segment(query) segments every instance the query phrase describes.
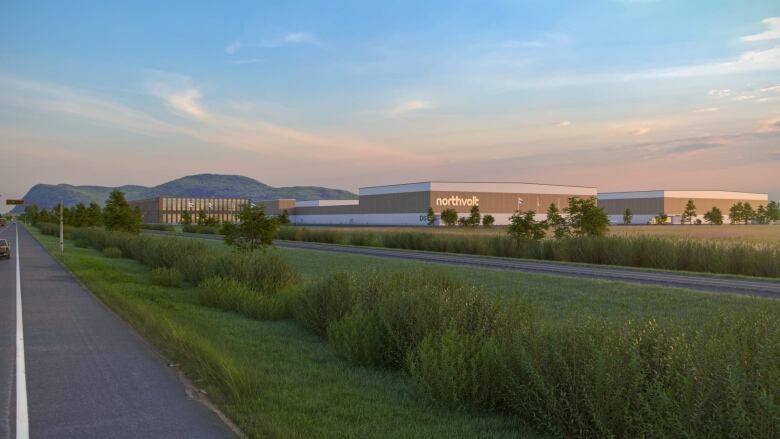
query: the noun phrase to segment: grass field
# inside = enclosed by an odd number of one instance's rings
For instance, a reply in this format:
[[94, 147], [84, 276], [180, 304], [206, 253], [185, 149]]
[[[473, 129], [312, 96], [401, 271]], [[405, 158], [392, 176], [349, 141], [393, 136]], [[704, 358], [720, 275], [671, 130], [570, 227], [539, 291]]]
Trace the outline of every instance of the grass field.
[[[456, 412], [431, 406], [418, 396], [404, 375], [396, 372], [357, 368], [338, 358], [327, 344], [292, 321], [263, 322], [197, 305], [195, 287], [169, 288], [153, 285], [149, 269], [140, 263], [126, 259], [111, 259], [92, 249], [77, 248], [68, 240], [64, 256], [58, 255], [56, 239], [31, 230], [35, 237], [106, 304], [129, 322], [183, 370], [198, 387], [205, 389], [210, 398], [250, 437], [525, 437], [542, 437], [512, 418]], [[232, 376], [231, 382], [223, 382], [226, 376]], [[299, 255], [297, 261], [307, 260]]]
[[[778, 346], [763, 343], [774, 336], [780, 312], [780, 301], [621, 284], [445, 266], [420, 273], [419, 263], [297, 250], [271, 250], [303, 277], [305, 289], [293, 295], [292, 321], [258, 322], [199, 306], [197, 290], [151, 286], [153, 279], [147, 268], [123, 259], [108, 259], [93, 250], [66, 251], [65, 262], [110, 305], [138, 327], [210, 393], [227, 414], [254, 436], [321, 436], [374, 436], [378, 431], [362, 413], [376, 410], [374, 399], [403, 396], [417, 416], [410, 417], [405, 407], [395, 407], [398, 422], [407, 422], [399, 436], [445, 435], [458, 437], [526, 435], [531, 431], [512, 416], [483, 416], [471, 411], [478, 406], [502, 413], [513, 413], [559, 435], [610, 433], [625, 437], [666, 434], [681, 428], [691, 434], [772, 434], [777, 425], [765, 413], [777, 407], [757, 395], [777, 378], [772, 355], [779, 355]], [[425, 303], [453, 311], [468, 325], [473, 311], [494, 309], [492, 303], [509, 306], [487, 320], [513, 332], [437, 333], [430, 324], [448, 316], [426, 310]], [[321, 413], [319, 423], [308, 430], [296, 410], [307, 414], [325, 400], [353, 394], [344, 387], [363, 383], [366, 374], [386, 384], [370, 390], [382, 394], [369, 396], [359, 391], [348, 407], [333, 406]], [[360, 286], [340, 277], [327, 280], [333, 272], [367, 273], [375, 270], [380, 273], [378, 303], [360, 311], [361, 296], [343, 296], [343, 292]], [[132, 242], [151, 244], [161, 238], [116, 237], [104, 242], [149, 261], [146, 250], [139, 252]], [[410, 272], [414, 295], [383, 287]], [[300, 328], [327, 319], [327, 343]], [[395, 345], [398, 336], [413, 336], [432, 329], [419, 346]], [[355, 364], [383, 364], [400, 372], [350, 366], [333, 355], [334, 350]], [[341, 297], [359, 307], [344, 317], [318, 311], [345, 309]], [[227, 246], [217, 241], [202, 241], [215, 255], [229, 255]], [[382, 336], [371, 322], [375, 316], [397, 328]], [[425, 279], [445, 279], [445, 290], [426, 290]], [[436, 402], [462, 409], [448, 411], [425, 405], [423, 395]], [[156, 252], [172, 247], [197, 250], [189, 244], [170, 241]], [[318, 310], [314, 315], [299, 314], [300, 305], [308, 302]], [[136, 270], [139, 282], [130, 281], [123, 272]], [[428, 416], [447, 420], [445, 425], [431, 425]], [[448, 301], [465, 299], [466, 307], [447, 305]], [[616, 406], [631, 410], [628, 418], [615, 412]], [[334, 372], [346, 380], [333, 389]], [[300, 355], [300, 347], [316, 351], [316, 356]], [[465, 291], [466, 296], [449, 295], [448, 288]], [[100, 266], [93, 278], [79, 275]], [[55, 239], [41, 237], [51, 250]], [[736, 403], [723, 398], [733, 390]], [[503, 327], [519, 318], [520, 327]], [[67, 259], [83, 257], [83, 266]], [[269, 396], [281, 413], [267, 405]], [[354, 346], [364, 346], [368, 352], [353, 351]], [[381, 348], [404, 347], [400, 353]], [[308, 386], [297, 393], [300, 380]], [[273, 359], [259, 357], [271, 351]], [[625, 384], [635, 390], [619, 391]]]
[[[719, 226], [707, 225], [632, 225], [628, 226], [620, 225], [611, 225], [607, 235], [614, 236], [622, 236], [643, 235], [674, 238], [684, 238], [714, 240], [739, 241], [758, 243], [780, 243], [780, 225], [723, 225]], [[377, 227], [319, 226], [310, 228], [317, 230], [324, 230], [378, 232], [422, 232], [446, 235], [484, 235], [491, 236], [507, 234], [507, 226], [469, 228], [459, 227]]]

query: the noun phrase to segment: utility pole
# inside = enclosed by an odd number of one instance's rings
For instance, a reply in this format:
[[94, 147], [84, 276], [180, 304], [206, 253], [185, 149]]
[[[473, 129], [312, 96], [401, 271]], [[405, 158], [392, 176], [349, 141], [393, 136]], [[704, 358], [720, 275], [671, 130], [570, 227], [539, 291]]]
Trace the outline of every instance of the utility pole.
[[64, 221], [63, 208], [63, 204], [62, 200], [61, 200], [59, 212], [60, 222], [60, 236], [59, 234], [60, 240], [59, 239], [60, 250], [62, 254], [64, 251]]

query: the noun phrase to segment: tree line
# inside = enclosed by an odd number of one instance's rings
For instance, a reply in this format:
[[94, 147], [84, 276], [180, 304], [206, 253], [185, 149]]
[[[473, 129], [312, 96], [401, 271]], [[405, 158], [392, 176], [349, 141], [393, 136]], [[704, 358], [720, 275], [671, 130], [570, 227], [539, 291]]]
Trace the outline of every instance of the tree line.
[[[516, 211], [510, 218], [508, 233], [518, 241], [543, 239], [550, 230], [556, 239], [560, 239], [576, 236], [603, 236], [608, 229], [609, 223], [608, 217], [602, 208], [597, 207], [596, 198], [586, 198], [570, 197], [568, 201], [568, 206], [561, 211], [556, 204], [551, 203], [548, 209], [546, 220], [537, 220], [535, 211], [531, 210], [524, 212]], [[460, 217], [455, 209], [444, 209], [439, 216], [442, 223], [447, 226], [476, 227], [481, 224], [486, 227], [492, 226], [495, 222], [495, 218], [491, 215], [481, 215], [479, 206], [475, 205], [471, 208], [468, 216]], [[431, 226], [435, 224], [436, 216], [433, 209], [429, 208], [427, 214], [427, 223]]]
[[35, 205], [26, 206], [24, 212], [19, 217], [27, 223], [34, 225], [40, 223], [60, 223], [60, 212], [62, 212], [62, 220], [65, 225], [76, 227], [97, 227], [102, 226], [109, 230], [136, 233], [140, 230], [142, 216], [139, 208], [130, 207], [122, 191], [114, 190], [109, 195], [104, 207], [94, 202], [86, 206], [83, 202], [71, 207], [64, 207], [59, 204], [50, 210], [42, 209]]
[[[142, 215], [140, 209], [129, 205], [123, 192], [114, 189], [110, 194], [103, 208], [94, 201], [87, 206], [81, 203], [69, 208], [58, 205], [50, 210], [33, 205], [25, 207], [24, 213], [20, 215], [20, 219], [32, 225], [43, 223], [59, 223], [61, 209], [63, 223], [68, 226], [77, 227], [103, 227], [107, 230], [134, 233], [140, 233], [142, 222]], [[227, 244], [242, 250], [252, 251], [272, 244], [273, 237], [279, 225], [289, 223], [289, 216], [286, 210], [276, 216], [267, 216], [262, 206], [245, 204], [238, 214], [238, 224], [224, 223], [221, 230]], [[215, 218], [207, 216], [206, 212], [201, 210], [196, 215], [194, 223], [200, 226], [219, 226], [219, 221]], [[183, 211], [181, 219], [182, 226], [193, 225], [193, 218], [189, 212]]]
[[[729, 220], [731, 224], [769, 224], [776, 221], [780, 221], [780, 205], [775, 201], [769, 201], [766, 206], [760, 205], [755, 210], [749, 202], [738, 202], [729, 209]], [[697, 208], [693, 200], [689, 199], [686, 204], [681, 217], [682, 224], [703, 224], [702, 219], [698, 218], [697, 212]], [[703, 220], [712, 225], [722, 225], [726, 219], [720, 208], [714, 205], [711, 209], [703, 214]], [[633, 220], [633, 213], [628, 207], [623, 214], [623, 224], [631, 224]], [[664, 224], [668, 222], [668, 215], [663, 212], [654, 217], [654, 223], [659, 224]]]

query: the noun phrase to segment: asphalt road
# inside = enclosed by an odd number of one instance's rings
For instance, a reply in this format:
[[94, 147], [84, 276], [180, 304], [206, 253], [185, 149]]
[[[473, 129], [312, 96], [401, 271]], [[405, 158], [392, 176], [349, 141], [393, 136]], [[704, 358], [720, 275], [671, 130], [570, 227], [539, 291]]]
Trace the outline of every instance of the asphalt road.
[[[708, 275], [700, 275], [667, 271], [645, 270], [608, 266], [603, 266], [508, 258], [502, 258], [382, 248], [278, 240], [274, 242], [279, 247], [345, 253], [358, 255], [448, 264], [478, 268], [495, 269], [551, 275], [615, 281], [691, 289], [712, 292], [759, 296], [780, 299], [780, 281], [753, 279]], [[194, 234], [175, 234], [201, 238], [222, 240], [220, 235]], [[147, 231], [146, 233], [171, 236], [171, 232]]]
[[19, 250], [15, 244], [15, 226], [10, 226], [0, 234], [12, 244], [12, 260], [0, 260], [0, 438], [15, 436], [17, 427], [16, 371], [20, 362], [16, 360], [16, 258], [19, 254], [26, 379], [30, 438], [221, 438], [234, 436], [232, 430], [212, 411], [193, 397], [175, 369], [167, 366], [166, 361], [127, 324], [109, 310], [81, 285], [22, 227], [18, 228]]

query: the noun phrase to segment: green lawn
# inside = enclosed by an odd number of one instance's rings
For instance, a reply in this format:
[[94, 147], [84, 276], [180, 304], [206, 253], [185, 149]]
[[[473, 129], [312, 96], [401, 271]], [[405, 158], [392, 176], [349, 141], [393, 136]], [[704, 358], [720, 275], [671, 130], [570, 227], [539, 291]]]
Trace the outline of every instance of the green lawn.
[[[485, 415], [447, 410], [431, 406], [414, 389], [404, 373], [354, 367], [337, 357], [324, 340], [311, 334], [292, 321], [270, 322], [253, 320], [197, 305], [195, 288], [167, 288], [151, 285], [148, 267], [127, 259], [108, 259], [92, 249], [79, 249], [66, 242], [67, 250], [62, 260], [95, 294], [132, 324], [184, 370], [197, 385], [205, 389], [213, 401], [250, 436], [257, 437], [443, 437], [534, 437], [539, 435], [510, 417]], [[481, 287], [491, 294], [520, 298], [546, 317], [577, 320], [592, 315], [618, 320], [672, 320], [692, 325], [723, 312], [736, 313], [763, 310], [780, 316], [780, 301], [723, 294], [711, 294], [687, 290], [479, 269], [297, 249], [275, 249], [307, 280], [315, 280], [335, 271], [406, 270], [426, 264]], [[31, 230], [51, 252], [58, 245], [55, 238], [41, 235]], [[205, 240], [216, 251], [230, 251], [221, 241]]]
[[[672, 319], [683, 321], [689, 320], [693, 316], [703, 317], [707, 314], [714, 314], [723, 309], [768, 310], [780, 315], [780, 301], [776, 300], [727, 294], [709, 293], [692, 290], [606, 281], [580, 279], [485, 269], [468, 268], [449, 265], [353, 255], [331, 252], [290, 249], [278, 249], [295, 268], [309, 278], [316, 278], [336, 271], [393, 269], [400, 270], [415, 268], [423, 264], [445, 271], [454, 276], [476, 284], [493, 294], [516, 296], [535, 305], [539, 312], [563, 318], [580, 318], [587, 314], [620, 319], [634, 319], [653, 317], [659, 320]], [[217, 241], [214, 245], [223, 245]]]
[[[354, 367], [337, 357], [324, 340], [307, 332], [292, 321], [272, 322], [258, 321], [196, 305], [195, 288], [166, 288], [151, 284], [148, 267], [127, 259], [108, 259], [95, 250], [76, 248], [67, 240], [65, 256], [58, 255], [56, 238], [42, 235], [30, 228], [35, 237], [103, 301], [132, 324], [170, 359], [179, 365], [194, 383], [205, 390], [212, 400], [250, 437], [536, 437], [541, 436], [509, 417], [450, 411], [431, 406], [417, 394], [404, 374]], [[311, 253], [309, 260], [316, 266], [321, 254]], [[300, 261], [307, 259], [299, 256], [290, 258]]]
[[[693, 317], [704, 317], [717, 314], [724, 309], [752, 311], [763, 310], [780, 316], [780, 300], [730, 294], [710, 293], [693, 290], [610, 281], [582, 279], [496, 270], [461, 267], [443, 264], [354, 255], [323, 251], [278, 248], [272, 251], [279, 251], [305, 278], [315, 279], [337, 271], [363, 270], [401, 270], [414, 268], [424, 265], [434, 267], [479, 286], [493, 294], [519, 297], [532, 304], [542, 313], [563, 318], [581, 318], [588, 314], [621, 320], [654, 318], [660, 321], [669, 319], [681, 322], [693, 321]], [[209, 239], [200, 239], [217, 251], [228, 251], [227, 246], [221, 241]], [[701, 273], [690, 273], [694, 275], [707, 276]]]

